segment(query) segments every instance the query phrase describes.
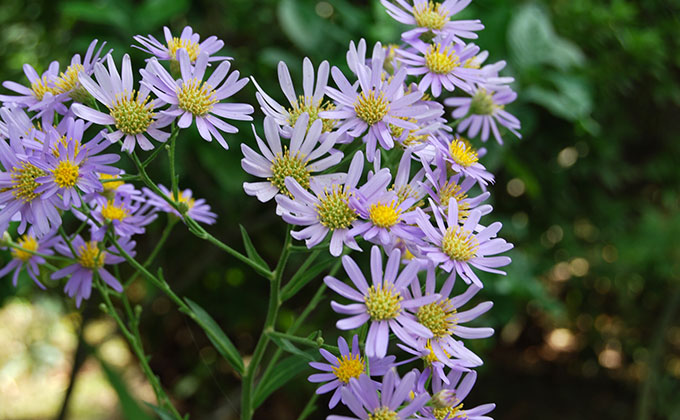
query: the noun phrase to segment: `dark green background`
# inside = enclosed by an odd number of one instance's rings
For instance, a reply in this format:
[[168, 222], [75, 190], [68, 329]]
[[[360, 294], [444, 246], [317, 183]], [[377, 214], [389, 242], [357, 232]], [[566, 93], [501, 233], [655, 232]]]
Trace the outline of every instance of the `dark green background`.
[[[496, 307], [482, 320], [498, 329], [495, 337], [473, 344], [486, 361], [469, 404], [496, 401], [495, 419], [680, 419], [680, 245], [679, 186], [680, 176], [680, 1], [579, 0], [535, 1], [475, 0], [463, 18], [481, 18], [486, 26], [477, 43], [490, 51], [490, 61], [508, 60], [507, 74], [515, 76], [519, 100], [507, 109], [523, 120], [522, 141], [507, 136], [504, 148], [489, 142], [490, 154], [483, 162], [498, 176], [493, 191], [494, 216], [504, 223], [503, 235], [516, 245], [507, 278], [488, 277], [482, 297], [494, 299]], [[226, 42], [225, 52], [243, 75], [253, 75], [274, 98], [282, 99], [276, 76], [276, 62], [285, 60], [299, 86], [302, 57], [342, 65], [348, 42], [364, 37], [370, 42], [397, 42], [402, 28], [388, 17], [378, 1], [225, 1], [151, 0], [45, 1], [0, 1], [0, 79], [26, 83], [20, 68], [25, 61], [43, 70], [54, 59], [65, 65], [73, 53], [83, 52], [93, 37], [108, 42], [118, 60], [126, 50], [137, 66], [143, 65], [144, 54], [129, 47], [135, 34], [151, 33], [160, 38], [165, 24], [178, 34], [187, 23], [205, 37], [215, 34]], [[239, 380], [210, 351], [196, 352], [209, 344], [203, 334], [150, 288], [141, 287], [141, 302], [147, 306], [142, 327], [153, 366], [182, 409], [195, 419], [230, 418], [237, 409]], [[266, 309], [267, 285], [246, 268], [178, 228], [159, 260], [176, 292], [200, 303], [216, 318], [245, 356], [251, 352]], [[276, 258], [285, 226], [275, 215], [272, 203], [264, 205], [244, 194], [240, 184], [249, 179], [240, 167], [239, 142], [253, 142], [249, 124], [242, 124], [240, 134], [229, 137], [230, 151], [202, 141], [192, 127], [177, 142], [182, 185], [205, 197], [220, 216], [213, 233], [228, 243], [240, 245], [238, 223], [245, 226], [268, 261]], [[255, 418], [294, 419], [315, 388], [305, 381], [306, 370], [270, 399]], [[303, 333], [321, 329], [333, 339], [335, 317], [325, 300]], [[577, 342], [570, 351], [555, 351], [546, 340], [554, 328], [569, 328]], [[314, 290], [308, 290], [293, 300], [281, 316], [281, 328], [290, 323]], [[39, 295], [35, 287], [25, 285], [15, 291], [6, 278], [0, 285], [0, 297]], [[139, 242], [140, 254], [145, 255], [160, 235], [162, 224], [157, 222]], [[249, 84], [236, 98], [256, 106], [256, 126], [264, 118], [255, 101], [253, 84]], [[165, 162], [152, 169], [159, 179], [167, 179]], [[605, 352], [620, 355], [620, 364], [603, 362]], [[323, 397], [313, 418], [322, 418], [327, 398]]]

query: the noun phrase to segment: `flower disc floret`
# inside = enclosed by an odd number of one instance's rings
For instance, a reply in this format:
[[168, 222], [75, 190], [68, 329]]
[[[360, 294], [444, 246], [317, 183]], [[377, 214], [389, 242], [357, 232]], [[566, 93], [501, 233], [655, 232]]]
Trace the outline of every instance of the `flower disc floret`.
[[348, 384], [351, 378], [359, 378], [364, 371], [365, 363], [362, 357], [358, 354], [351, 354], [350, 354], [337, 358], [338, 366], [333, 368], [333, 372], [338, 379], [344, 384]]
[[112, 192], [116, 191], [117, 189], [125, 184], [125, 182], [121, 180], [119, 175], [101, 174], [100, 176], [100, 180], [102, 184], [105, 193]]
[[116, 95], [116, 99], [110, 108], [110, 115], [114, 118], [116, 128], [127, 135], [134, 135], [146, 132], [152, 122], [155, 115], [152, 106], [149, 102], [149, 95], [142, 100], [138, 93], [133, 90], [131, 95], [125, 92]]
[[442, 30], [449, 19], [448, 16], [445, 12], [440, 3], [436, 3], [431, 0], [419, 7], [420, 6], [414, 6], [414, 17], [416, 22], [419, 27], [427, 28], [431, 30]]
[[105, 251], [99, 249], [97, 241], [90, 241], [79, 247], [78, 252], [78, 261], [81, 266], [85, 268], [96, 270], [103, 266], [105, 261], [106, 253]]
[[368, 420], [396, 420], [399, 418], [397, 412], [391, 410], [387, 407], [382, 406], [378, 408], [374, 411], [372, 413], [368, 413]]
[[114, 202], [114, 200], [108, 200], [106, 204], [102, 207], [101, 212], [102, 216], [106, 219], [110, 221], [116, 220], [120, 221], [124, 219], [129, 215], [129, 211], [122, 206], [117, 206]]
[[284, 152], [277, 154], [271, 166], [272, 176], [267, 179], [282, 193], [292, 197], [285, 185], [285, 179], [289, 176], [296, 180], [305, 190], [309, 188], [311, 173], [307, 165], [308, 161], [305, 155], [299, 152], [291, 153], [284, 145]]
[[449, 227], [443, 237], [441, 247], [443, 252], [453, 260], [458, 261], [467, 261], [473, 258], [476, 254], [478, 243], [475, 237], [469, 232], [460, 227]]
[[456, 309], [451, 304], [448, 298], [444, 300], [435, 302], [421, 306], [416, 313], [416, 317], [420, 323], [429, 329], [433, 334], [434, 338], [439, 338], [451, 335], [452, 330], [455, 325], [455, 317], [451, 315], [456, 313]]
[[79, 86], [79, 82], [78, 77], [79, 73], [85, 70], [83, 64], [76, 63], [67, 67], [66, 71], [60, 73], [60, 77], [55, 81], [55, 85], [54, 92], [59, 94], [69, 92]]
[[476, 93], [472, 96], [470, 106], [469, 113], [475, 115], [492, 115], [498, 106], [495, 103], [492, 95], [485, 88], [479, 88]]
[[379, 202], [370, 206], [369, 209], [369, 218], [374, 225], [383, 228], [388, 228], [393, 226], [399, 222], [402, 210], [398, 208], [398, 204], [395, 200], [388, 204], [383, 204]]
[[367, 312], [373, 321], [382, 321], [396, 318], [401, 313], [401, 302], [403, 299], [399, 293], [394, 291], [394, 286], [391, 284], [386, 287], [377, 287], [374, 285], [369, 289], [369, 293], [365, 298], [365, 303], [367, 310]]
[[467, 168], [473, 165], [478, 162], [479, 158], [476, 150], [466, 141], [462, 139], [455, 139], [450, 143], [449, 147], [449, 151], [453, 160], [459, 165]]
[[17, 242], [18, 246], [25, 249], [11, 248], [10, 252], [11, 252], [12, 257], [20, 260], [23, 262], [27, 261], [35, 255], [29, 251], [37, 252], [39, 246], [38, 242], [34, 236], [26, 234], [20, 237]]
[[292, 107], [288, 109], [288, 119], [287, 121], [290, 127], [294, 127], [298, 119], [303, 113], [307, 113], [309, 115], [308, 130], [316, 119], [322, 119], [322, 132], [330, 132], [336, 127], [336, 121], [328, 119], [324, 119], [319, 116], [319, 113], [323, 111], [332, 111], [337, 107], [329, 101], [322, 102], [321, 99], [315, 103], [311, 97], [306, 97], [301, 95], [296, 103]]
[[53, 171], [54, 180], [57, 185], [61, 188], [70, 188], [74, 187], [77, 183], [79, 176], [79, 166], [67, 160], [63, 160], [65, 161], [60, 161], [56, 168]]
[[29, 163], [22, 161], [19, 167], [15, 166], [12, 170], [11, 175], [13, 185], [12, 189], [12, 193], [15, 198], [24, 202], [30, 202], [41, 194], [34, 191], [41, 185], [35, 179], [46, 175], [44, 171]]
[[384, 92], [380, 92], [377, 96], [374, 89], [367, 94], [363, 91], [357, 98], [357, 100], [354, 104], [354, 110], [359, 118], [364, 121], [369, 125], [375, 124], [381, 121], [389, 113], [389, 103], [385, 98]]
[[44, 98], [45, 94], [50, 93], [54, 93], [54, 89], [50, 85], [47, 74], [42, 77], [35, 80], [31, 83], [31, 89], [35, 98], [40, 101]]
[[460, 66], [460, 62], [458, 57], [451, 46], [443, 48], [440, 43], [430, 45], [425, 54], [425, 64], [428, 69], [434, 73], [439, 74], [448, 74], [456, 68]]
[[468, 198], [467, 194], [463, 192], [460, 186], [454, 182], [446, 182], [439, 191], [439, 199], [440, 205], [446, 213], [448, 209], [449, 200], [453, 199], [456, 201], [458, 208], [458, 218], [459, 222], [463, 222], [469, 215], [470, 211], [470, 203], [467, 201], [463, 201]]
[[197, 58], [200, 53], [200, 45], [190, 39], [179, 38], [174, 36], [168, 43], [168, 50], [171, 57], [176, 57], [177, 52], [179, 49], [183, 49], [187, 51], [189, 57], [192, 62], [196, 61]]
[[191, 113], [195, 116], [203, 117], [213, 109], [213, 105], [218, 102], [213, 87], [207, 83], [196, 78], [192, 78], [183, 82], [177, 94], [178, 106], [182, 109]]
[[350, 193], [341, 185], [333, 185], [330, 190], [326, 189], [320, 198], [317, 210], [320, 223], [331, 230], [348, 228], [357, 218], [357, 214], [355, 210], [351, 208], [348, 201]]
[[457, 406], [453, 407], [437, 408], [433, 408], [432, 412], [436, 420], [453, 419], [461, 418], [461, 415], [463, 416], [462, 418], [467, 418], [462, 412], [463, 403], [462, 403]]

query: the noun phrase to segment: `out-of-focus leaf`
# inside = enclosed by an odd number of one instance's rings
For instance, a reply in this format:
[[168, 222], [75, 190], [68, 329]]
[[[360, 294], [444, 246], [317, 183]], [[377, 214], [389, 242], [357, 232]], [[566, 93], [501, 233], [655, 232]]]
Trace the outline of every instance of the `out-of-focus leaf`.
[[61, 13], [67, 16], [75, 19], [98, 24], [106, 24], [123, 28], [127, 30], [130, 28], [130, 23], [129, 14], [124, 11], [125, 2], [121, 1], [116, 3], [105, 2], [71, 1], [60, 6]]
[[255, 248], [245, 228], [241, 225], [239, 225], [245, 249], [248, 257], [256, 262], [269, 270], [267, 263], [265, 261], [259, 254]]
[[145, 412], [131, 395], [126, 385], [120, 376], [116, 371], [100, 358], [99, 357], [99, 362], [109, 382], [118, 396], [122, 413], [125, 419], [144, 420], [150, 420], [153, 418]]
[[174, 416], [172, 414], [165, 410], [153, 404], [146, 402], [145, 401], [145, 405], [149, 407], [159, 416], [161, 420], [175, 420]]
[[284, 0], [279, 3], [278, 12], [279, 21], [282, 29], [294, 44], [303, 51], [313, 51], [317, 48], [323, 37], [319, 35], [322, 30], [318, 16], [314, 14], [313, 9], [299, 6], [297, 2], [290, 0]]
[[[292, 356], [282, 360], [271, 370], [269, 375], [263, 377], [257, 386], [254, 393], [253, 400], [254, 407], [261, 405], [271, 394], [301, 373], [305, 371], [308, 367], [309, 358], [298, 356]], [[319, 353], [315, 350], [311, 350], [307, 352], [311, 358], [314, 352]]]
[[556, 90], [550, 90], [540, 86], [531, 86], [524, 91], [524, 95], [525, 99], [545, 107], [555, 115], [570, 121], [578, 120], [588, 116], [592, 109], [592, 99], [590, 91], [588, 87], [583, 80], [578, 77], [574, 76], [557, 73], [551, 73], [546, 77], [554, 86]]
[[136, 19], [135, 26], [138, 32], [150, 31], [164, 24], [166, 24], [174, 17], [186, 11], [189, 6], [189, 0], [145, 0], [137, 9], [135, 15], [141, 18]]
[[287, 352], [304, 358], [310, 361], [316, 360], [310, 354], [299, 349], [290, 342], [290, 341], [280, 337], [274, 336], [270, 336], [270, 338], [278, 347]]
[[284, 287], [281, 293], [281, 297], [282, 301], [288, 300], [307, 284], [330, 266], [335, 260], [331, 258], [317, 263], [313, 266], [309, 267], [316, 257], [312, 257], [310, 256], [302, 265], [287, 284]]
[[185, 297], [185, 300], [198, 319], [198, 324], [202, 327], [217, 350], [230, 364], [238, 373], [242, 374], [244, 370], [244, 366], [243, 361], [238, 351], [232, 342], [208, 313], [196, 303]]

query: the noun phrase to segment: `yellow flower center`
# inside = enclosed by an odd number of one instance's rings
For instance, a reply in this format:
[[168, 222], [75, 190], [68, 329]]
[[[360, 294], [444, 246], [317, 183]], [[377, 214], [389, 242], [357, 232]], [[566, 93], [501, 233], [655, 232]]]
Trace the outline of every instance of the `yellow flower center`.
[[396, 420], [399, 418], [397, 412], [391, 410], [387, 407], [384, 406], [377, 409], [373, 412], [368, 414], [368, 420]]
[[447, 12], [442, 8], [440, 3], [435, 3], [432, 1], [428, 1], [430, 2], [419, 7], [414, 7], [414, 16], [417, 26], [430, 29], [441, 30], [449, 20]]
[[54, 144], [52, 151], [53, 157], [59, 158], [60, 156], [59, 148], [62, 146], [66, 149], [68, 149], [68, 145], [69, 141], [75, 141], [74, 152], [74, 156], [78, 155], [81, 146], [80, 141], [74, 140], [64, 135]]
[[11, 172], [12, 186], [12, 193], [15, 198], [23, 201], [24, 202], [30, 202], [41, 194], [35, 194], [35, 189], [40, 185], [35, 179], [46, 175], [44, 171], [27, 162], [21, 161], [19, 167], [14, 167]]
[[25, 249], [25, 250], [13, 248], [12, 247], [10, 251], [13, 257], [20, 260], [23, 262], [29, 261], [28, 260], [35, 255], [27, 251], [37, 252], [39, 246], [38, 242], [34, 236], [28, 235], [24, 235], [18, 239], [17, 243], [20, 247]]
[[336, 377], [342, 382], [348, 384], [351, 378], [358, 378], [363, 373], [365, 366], [363, 359], [358, 355], [349, 354], [348, 356], [343, 356], [337, 359], [339, 364], [339, 367], [333, 367], [333, 371]]
[[[306, 113], [309, 115], [308, 130], [312, 123], [318, 119], [320, 120], [319, 113], [323, 111], [329, 111], [336, 108], [334, 104], [328, 101], [324, 102], [321, 100], [314, 104], [311, 97], [299, 96], [298, 100], [292, 107], [288, 109], [288, 122], [291, 127], [294, 127], [297, 120], [301, 114]], [[322, 132], [330, 132], [336, 127], [336, 120], [322, 119]]]
[[376, 204], [372, 204], [369, 208], [369, 218], [374, 225], [383, 228], [388, 228], [393, 226], [399, 222], [402, 210], [397, 207], [399, 203], [393, 201], [389, 204], [383, 204], [379, 202]]
[[429, 329], [433, 334], [434, 338], [441, 338], [451, 335], [451, 333], [456, 324], [456, 319], [454, 315], [457, 312], [455, 306], [454, 308], [449, 299], [435, 302], [420, 307], [416, 313], [416, 317], [420, 323]]
[[470, 106], [469, 113], [473, 115], [492, 115], [497, 108], [502, 108], [502, 106], [496, 105], [491, 94], [489, 94], [485, 89], [481, 88], [473, 95]]
[[182, 39], [177, 37], [173, 37], [173, 39], [168, 42], [168, 50], [169, 54], [172, 58], [177, 59], [177, 51], [182, 48], [186, 50], [191, 61], [194, 62], [197, 58], [200, 53], [200, 45], [188, 39]]
[[67, 160], [65, 161], [60, 161], [56, 168], [53, 170], [53, 174], [55, 182], [60, 188], [71, 188], [75, 186], [78, 180], [79, 176], [79, 166]]
[[374, 284], [369, 290], [369, 294], [365, 299], [365, 304], [367, 308], [367, 312], [373, 321], [380, 321], [393, 319], [397, 317], [401, 311], [401, 305], [400, 303], [403, 299], [400, 294], [394, 291], [394, 286], [391, 284], [386, 287], [377, 288]]
[[179, 197], [176, 197], [173, 193], [173, 198], [176, 202], [185, 204], [188, 210], [194, 207], [195, 203], [195, 199], [192, 197], [187, 196], [189, 195], [185, 195], [180, 191], [179, 193], [178, 191]]
[[34, 97], [39, 100], [39, 101], [43, 99], [44, 95], [49, 92], [54, 94], [54, 89], [49, 86], [48, 76], [46, 75], [36, 80], [31, 84], [31, 88], [33, 92]]
[[100, 174], [100, 180], [102, 183], [105, 193], [112, 192], [116, 191], [119, 187], [125, 184], [125, 182], [118, 180], [121, 177], [118, 175]]
[[333, 185], [330, 190], [326, 189], [320, 198], [320, 202], [316, 206], [319, 220], [322, 225], [332, 230], [339, 229], [348, 228], [357, 217], [356, 211], [350, 207], [348, 199], [350, 195], [342, 185]]
[[79, 73], [84, 71], [84, 67], [80, 64], [74, 64], [67, 67], [66, 71], [60, 73], [60, 77], [55, 81], [55, 86], [54, 91], [58, 94], [69, 92], [78, 86], [79, 86], [79, 82], [78, 77]]
[[468, 419], [467, 415], [462, 410], [463, 405], [462, 403], [457, 406], [453, 407], [437, 408], [433, 408], [433, 414], [436, 420], [442, 420], [446, 419], [450, 420], [457, 419]]
[[479, 244], [475, 237], [469, 232], [464, 230], [460, 227], [454, 228], [449, 226], [443, 238], [441, 247], [444, 253], [448, 255], [452, 260], [459, 261], [467, 261], [475, 256]]
[[285, 178], [289, 176], [296, 180], [304, 189], [308, 189], [311, 174], [307, 166], [307, 160], [305, 155], [298, 152], [292, 155], [285, 145], [283, 153], [277, 153], [271, 168], [273, 176], [268, 179], [274, 186], [278, 188], [280, 192], [287, 195], [292, 198], [292, 196], [285, 186]]
[[142, 133], [146, 131], [150, 125], [155, 114], [152, 110], [152, 106], [149, 102], [150, 98], [149, 96], [141, 100], [138, 93], [134, 91], [130, 94], [124, 92], [116, 95], [116, 101], [109, 110], [111, 115], [115, 121], [115, 126], [126, 135], [134, 135]]
[[178, 94], [178, 102], [180, 108], [191, 113], [196, 116], [204, 116], [213, 109], [213, 105], [219, 101], [215, 97], [215, 92], [212, 86], [203, 81], [194, 78], [183, 82]]
[[100, 250], [98, 246], [98, 242], [94, 241], [87, 242], [78, 249], [78, 262], [82, 267], [92, 269], [97, 269], [103, 266], [105, 261], [106, 252], [104, 250]]
[[438, 74], [447, 74], [456, 68], [460, 66], [459, 58], [451, 46], [443, 48], [440, 43], [430, 45], [430, 46], [425, 54], [425, 66], [432, 72]]
[[354, 105], [354, 109], [358, 117], [364, 121], [369, 125], [372, 125], [382, 120], [387, 114], [389, 110], [389, 103], [385, 98], [382, 92], [377, 96], [375, 91], [371, 90], [367, 96], [365, 92], [361, 93]]
[[109, 221], [117, 220], [121, 221], [126, 218], [129, 214], [129, 210], [126, 209], [122, 206], [116, 206], [113, 200], [108, 200], [106, 204], [102, 208], [101, 213], [103, 217]]
[[472, 69], [480, 69], [481, 65], [476, 60], [477, 56], [473, 56], [465, 61], [463, 64], [464, 69], [465, 68]]
[[462, 222], [469, 216], [470, 208], [470, 204], [466, 201], [462, 201], [467, 198], [467, 194], [461, 192], [461, 188], [458, 184], [446, 182], [439, 192], [440, 203], [445, 212], [448, 212], [448, 206], [451, 199], [455, 199], [458, 207], [458, 221]]
[[449, 146], [449, 150], [452, 158], [454, 162], [461, 166], [465, 167], [469, 167], [478, 162], [479, 158], [477, 152], [468, 142], [463, 139], [458, 138], [452, 141]]

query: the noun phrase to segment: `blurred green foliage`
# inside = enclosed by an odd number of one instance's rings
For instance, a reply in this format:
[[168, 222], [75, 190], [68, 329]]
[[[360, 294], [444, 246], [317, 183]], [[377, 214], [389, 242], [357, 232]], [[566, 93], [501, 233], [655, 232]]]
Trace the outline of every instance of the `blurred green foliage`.
[[[477, 44], [490, 51], [491, 61], [507, 60], [506, 74], [514, 76], [520, 100], [509, 109], [523, 121], [522, 140], [507, 138], [503, 147], [490, 143], [485, 163], [498, 176], [493, 191], [495, 214], [504, 224], [503, 234], [516, 245], [507, 278], [489, 277], [483, 297], [495, 300], [495, 308], [483, 319], [497, 329], [496, 337], [474, 345], [488, 361], [470, 403], [496, 401], [495, 419], [563, 419], [680, 418], [680, 194], [680, 29], [678, 0], [575, 0], [531, 1], [475, 0], [460, 18], [481, 18], [486, 26]], [[275, 68], [279, 59], [288, 62], [294, 81], [301, 80], [301, 58], [308, 55], [315, 64], [325, 59], [343, 68], [348, 40], [397, 42], [402, 28], [388, 17], [379, 2], [294, 0], [146, 0], [44, 1], [0, 2], [0, 78], [23, 82], [22, 63], [45, 69], [52, 59], [66, 64], [72, 53], [83, 52], [92, 38], [105, 39], [118, 59], [126, 50], [140, 66], [145, 55], [129, 47], [133, 34], [161, 34], [163, 24], [177, 32], [187, 23], [205, 37], [214, 34], [226, 42], [225, 52], [244, 75], [251, 75], [276, 98], [281, 98]], [[228, 418], [238, 411], [238, 380], [204, 337], [151, 288], [141, 284], [132, 291], [135, 300], [145, 305], [143, 329], [154, 368], [191, 418]], [[178, 293], [189, 296], [213, 316], [244, 354], [250, 353], [266, 307], [266, 285], [238, 264], [178, 228], [160, 261]], [[178, 143], [182, 184], [208, 200], [221, 217], [214, 233], [229, 243], [240, 243], [238, 224], [244, 225], [266, 260], [275, 259], [285, 231], [271, 204], [263, 205], [242, 193], [239, 142], [253, 142], [249, 125], [240, 124], [241, 133], [228, 139], [232, 148], [228, 153], [189, 134]], [[307, 372], [301, 370], [290, 384], [266, 403], [260, 415], [280, 419], [295, 418], [315, 389], [304, 381]], [[334, 316], [325, 308], [311, 318], [303, 334], [320, 329], [333, 339]], [[283, 313], [280, 328], [289, 326], [314, 289], [297, 296]], [[6, 280], [0, 284], [0, 296], [42, 294], [24, 280], [16, 291]], [[140, 240], [139, 250], [149, 249], [161, 233], [158, 225]], [[256, 105], [252, 84], [236, 98]], [[314, 418], [321, 418], [326, 399], [322, 398]], [[161, 164], [153, 170], [168, 179]], [[256, 111], [256, 125], [261, 124], [262, 114]]]

